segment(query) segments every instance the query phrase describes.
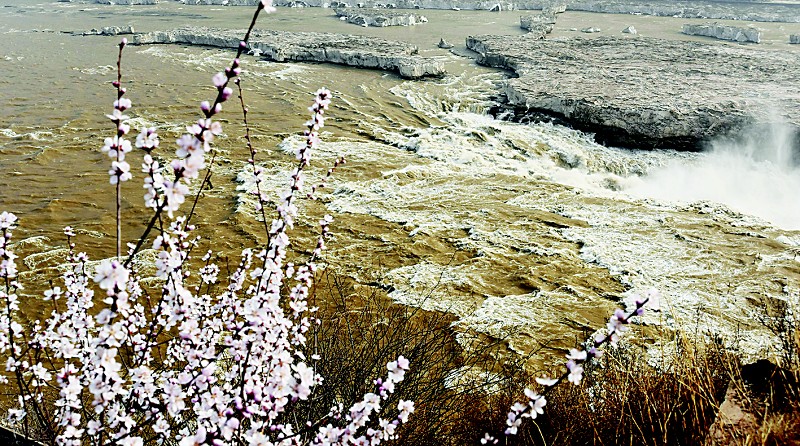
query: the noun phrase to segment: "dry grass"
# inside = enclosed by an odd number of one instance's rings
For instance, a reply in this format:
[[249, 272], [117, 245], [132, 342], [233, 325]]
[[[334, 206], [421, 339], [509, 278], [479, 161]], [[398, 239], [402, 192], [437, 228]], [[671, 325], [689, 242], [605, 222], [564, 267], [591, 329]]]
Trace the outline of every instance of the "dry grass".
[[[416, 410], [409, 423], [400, 430], [398, 443], [417, 445], [475, 444], [471, 434], [483, 425], [477, 422], [477, 416], [486, 413], [475, 409], [487, 401], [487, 389], [510, 393], [516, 381], [524, 381], [519, 364], [508, 364], [498, 359], [497, 350], [503, 348], [502, 340], [483, 340], [467, 354], [457, 343], [451, 325], [454, 319], [450, 314], [425, 311], [394, 304], [378, 289], [360, 286], [348, 279], [331, 273], [325, 273], [317, 282], [310, 304], [320, 307], [316, 315], [322, 322], [308, 333], [307, 357], [318, 353], [321, 357], [316, 364], [317, 371], [324, 377], [323, 383], [315, 389], [309, 402], [301, 402], [291, 411], [292, 423], [323, 420], [333, 404], [341, 404], [346, 408], [362, 398], [364, 394], [375, 390], [374, 379], [386, 376], [386, 364], [403, 354], [410, 361], [411, 369], [384, 406], [383, 417], [390, 419], [397, 414], [395, 408], [399, 399], [415, 401]], [[466, 369], [492, 371], [473, 379], [462, 379], [460, 386], [451, 386], [453, 371]], [[501, 406], [489, 406], [505, 421], [508, 404]], [[476, 425], [465, 429], [464, 421]]]
[[[487, 431], [501, 440], [499, 444], [518, 445], [769, 445], [800, 444], [800, 389], [795, 372], [780, 380], [770, 378], [767, 394], [756, 392], [735, 357], [718, 344], [696, 345], [686, 340], [676, 341], [675, 352], [654, 367], [646, 364], [644, 350], [633, 346], [611, 350], [587, 369], [583, 385], [562, 384], [549, 394], [545, 414], [533, 421], [527, 420], [517, 436], [507, 438], [502, 434], [510, 405], [523, 399], [522, 390], [533, 382], [530, 375], [522, 371], [520, 363], [503, 365], [494, 358], [503, 341], [487, 342], [482, 349], [466, 354], [456, 342], [449, 315], [418, 310], [392, 304], [382, 293], [364, 290], [346, 279], [327, 273], [315, 291], [321, 324], [310, 336], [309, 353], [323, 352], [317, 368], [326, 381], [315, 391], [315, 399], [295, 413], [298, 420], [322, 418], [332, 404], [342, 402], [346, 407], [374, 387], [372, 379], [385, 374], [385, 364], [401, 354], [411, 359], [412, 371], [386, 406], [390, 409], [397, 399], [413, 399], [418, 410], [401, 430], [397, 444], [422, 445], [476, 445]], [[756, 423], [744, 428], [724, 425], [725, 439], [708, 435], [729, 388], [741, 388], [745, 409], [756, 414]], [[449, 388], [444, 384], [451, 371], [468, 365], [494, 372], [492, 382], [474, 382], [472, 387]], [[785, 353], [796, 361], [798, 350]], [[786, 348], [796, 348], [800, 344], [787, 341]], [[796, 331], [788, 330], [789, 339], [796, 339]]]

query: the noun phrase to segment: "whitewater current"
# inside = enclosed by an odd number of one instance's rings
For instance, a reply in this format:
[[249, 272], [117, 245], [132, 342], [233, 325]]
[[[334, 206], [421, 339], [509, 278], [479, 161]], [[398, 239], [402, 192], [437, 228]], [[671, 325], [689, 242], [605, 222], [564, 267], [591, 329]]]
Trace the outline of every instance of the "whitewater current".
[[[423, 29], [409, 30], [415, 42], [429, 42], [420, 52], [443, 60], [451, 73], [441, 79], [408, 82], [383, 72], [317, 64], [277, 64], [246, 57], [242, 79], [259, 162], [266, 167], [263, 182], [276, 191], [285, 184], [313, 90], [324, 85], [333, 91], [334, 101], [308, 183], [320, 179], [338, 156], [346, 158], [317, 201], [303, 201], [300, 210], [308, 216], [292, 235], [300, 253], [310, 250], [315, 222], [326, 212], [335, 217], [325, 262], [329, 268], [367, 285], [381, 288], [398, 303], [454, 314], [454, 330], [503, 339], [510, 350], [523, 354], [541, 350], [554, 359], [602, 326], [616, 307], [630, 305], [633, 294], [656, 288], [663, 295], [661, 312], [649, 312], [639, 322], [646, 342], [668, 345], [675, 329], [721, 340], [747, 358], [770, 356], [776, 340], [759, 319], [764, 307], [796, 298], [800, 282], [800, 178], [788, 129], [778, 123], [771, 129], [742, 133], [762, 136], [715, 141], [703, 153], [621, 149], [597, 145], [591, 135], [550, 123], [521, 125], [488, 116], [506, 73], [476, 66], [473, 61], [434, 47], [439, 35], [479, 21], [487, 31], [512, 33], [514, 17], [478, 12], [439, 11]], [[117, 37], [78, 36], [70, 34], [104, 26], [132, 24], [139, 30], [166, 29], [188, 23], [235, 27], [247, 18], [248, 8], [201, 8], [171, 4], [135, 8], [19, 0], [0, 12], [0, 101], [0, 209], [15, 212], [20, 218], [17, 249], [22, 255], [22, 281], [58, 271], [65, 251], [60, 229], [69, 224], [78, 230], [78, 245], [96, 259], [111, 256], [114, 197], [107, 178], [108, 162], [99, 150], [111, 127], [103, 118], [112, 106]], [[131, 127], [156, 126], [162, 134], [163, 157], [168, 157], [183, 127], [198, 118], [198, 102], [214, 94], [209, 80], [232, 57], [229, 51], [178, 46], [128, 47], [123, 78], [133, 102]], [[213, 250], [226, 257], [264, 237], [254, 209], [240, 110], [226, 106], [211, 190], [204, 192], [195, 222]], [[140, 174], [124, 188], [125, 237], [133, 241], [144, 227]], [[346, 27], [322, 11], [281, 11], [271, 20], [283, 27], [308, 19], [334, 27]], [[32, 318], [45, 308], [31, 286], [25, 306]], [[451, 16], [453, 25], [436, 21]]]

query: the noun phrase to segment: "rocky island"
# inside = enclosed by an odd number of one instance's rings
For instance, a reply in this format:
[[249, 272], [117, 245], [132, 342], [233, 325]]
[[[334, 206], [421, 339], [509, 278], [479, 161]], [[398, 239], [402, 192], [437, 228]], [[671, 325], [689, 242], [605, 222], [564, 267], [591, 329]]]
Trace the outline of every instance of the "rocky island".
[[672, 148], [686, 150], [699, 150], [707, 140], [748, 124], [769, 120], [768, 111], [780, 111], [786, 121], [796, 127], [800, 121], [800, 77], [793, 68], [800, 64], [800, 53], [789, 51], [765, 51], [748, 47], [637, 37], [564, 38], [543, 41], [525, 36], [480, 36], [467, 38], [467, 47], [477, 52], [479, 63], [513, 71], [516, 77], [507, 81], [503, 89], [518, 118], [529, 119], [542, 113], [562, 118], [578, 129], [594, 132], [599, 142], [641, 148]]
[[389, 26], [409, 26], [425, 23], [429, 20], [424, 16], [410, 12], [400, 12], [375, 9], [336, 8], [335, 14], [342, 19], [350, 23], [362, 26], [384, 27]]
[[[266, 30], [254, 30], [250, 38], [249, 49], [252, 53], [262, 56], [269, 60], [279, 62], [292, 61], [333, 63], [364, 68], [380, 69], [395, 72], [404, 78], [415, 79], [432, 76], [441, 76], [446, 72], [441, 61], [428, 57], [418, 56], [418, 47], [406, 43], [364, 36], [328, 33], [302, 32], [290, 32]], [[137, 34], [130, 41], [134, 44], [185, 44], [236, 49], [244, 31], [224, 29], [196, 27], [188, 27], [174, 30]]]
[[543, 39], [546, 35], [551, 33], [556, 22], [556, 18], [555, 15], [550, 15], [539, 14], [535, 15], [526, 15], [520, 17], [520, 28], [524, 29]]
[[709, 24], [684, 24], [682, 30], [684, 34], [690, 35], [711, 37], [716, 39], [725, 40], [743, 43], [747, 42], [758, 43], [761, 41], [761, 31], [754, 27], [746, 27], [728, 26], [716, 23]]

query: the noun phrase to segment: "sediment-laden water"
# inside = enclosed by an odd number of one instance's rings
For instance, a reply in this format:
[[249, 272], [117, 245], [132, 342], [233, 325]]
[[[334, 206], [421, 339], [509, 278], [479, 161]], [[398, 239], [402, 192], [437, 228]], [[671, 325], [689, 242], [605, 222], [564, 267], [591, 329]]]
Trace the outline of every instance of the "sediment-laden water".
[[[457, 329], [507, 338], [510, 349], [526, 354], [547, 343], [550, 353], [570, 346], [604, 324], [608, 315], [634, 292], [656, 287], [663, 295], [663, 311], [643, 317], [651, 343], [668, 338], [673, 327], [719, 337], [748, 357], [768, 355], [773, 339], [758, 321], [762, 301], [789, 299], [800, 287], [800, 172], [789, 155], [793, 149], [780, 126], [755, 138], [718, 142], [701, 154], [607, 148], [594, 143], [591, 136], [554, 124], [522, 125], [496, 120], [486, 114], [505, 73], [475, 66], [471, 61], [435, 47], [440, 37], [461, 45], [466, 34], [518, 33], [518, 13], [426, 11], [429, 23], [412, 28], [364, 29], [339, 22], [331, 10], [283, 10], [260, 21], [262, 27], [354, 32], [412, 41], [427, 55], [442, 58], [451, 74], [439, 80], [407, 81], [382, 72], [316, 64], [277, 64], [246, 58], [243, 83], [256, 145], [269, 172], [267, 183], [279, 188], [293, 159], [286, 148], [298, 143], [311, 93], [323, 85], [333, 90], [335, 99], [313, 173], [318, 177], [342, 154], [349, 162], [338, 170], [318, 202], [302, 203], [311, 218], [296, 231], [298, 249], [309, 249], [315, 219], [326, 212], [336, 217], [326, 263], [363, 283], [382, 286], [397, 302], [450, 312], [458, 316]], [[104, 118], [113, 101], [117, 37], [76, 36], [66, 33], [131, 23], [139, 32], [188, 25], [245, 27], [250, 8], [189, 7], [174, 3], [145, 7], [104, 6], [17, 0], [0, 10], [0, 208], [19, 215], [18, 247], [27, 268], [22, 280], [42, 277], [63, 258], [61, 229], [68, 224], [78, 229], [78, 244], [96, 259], [113, 253], [113, 191], [107, 180], [108, 161], [99, 149], [113, 128]], [[231, 52], [178, 46], [146, 46], [126, 48], [123, 79], [133, 103], [131, 126], [154, 125], [161, 131], [163, 156], [168, 158], [183, 127], [199, 117], [199, 100], [212, 98], [211, 76], [229, 62]], [[222, 116], [225, 122], [210, 191], [205, 192], [195, 222], [216, 251], [229, 255], [261, 237], [261, 224], [253, 220], [240, 111], [230, 102]], [[134, 241], [143, 228], [141, 176], [124, 185], [125, 237]], [[681, 23], [666, 18], [628, 17], [640, 32], [677, 38]], [[556, 35], [579, 23], [622, 20], [617, 16], [569, 13], [560, 20]], [[779, 44], [780, 24], [770, 24], [765, 46]], [[24, 302], [31, 315], [44, 307], [31, 296]]]

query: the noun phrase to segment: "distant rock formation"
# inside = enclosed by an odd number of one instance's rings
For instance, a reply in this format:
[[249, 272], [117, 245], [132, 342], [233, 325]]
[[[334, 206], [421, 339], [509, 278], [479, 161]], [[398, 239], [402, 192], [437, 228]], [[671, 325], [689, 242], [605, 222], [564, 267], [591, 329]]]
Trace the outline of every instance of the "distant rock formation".
[[597, 141], [607, 144], [643, 148], [672, 148], [686, 150], [699, 150], [705, 141], [747, 124], [759, 122], [759, 116], [779, 103], [786, 120], [793, 126], [800, 126], [800, 75], [794, 67], [800, 66], [800, 52], [785, 50], [771, 50], [687, 41], [673, 41], [644, 37], [633, 39], [622, 37], [566, 38], [543, 41], [519, 36], [480, 36], [467, 38], [467, 47], [479, 53], [478, 63], [514, 71], [517, 77], [508, 80], [503, 90], [517, 119], [528, 120], [544, 114], [562, 119], [579, 129], [595, 133]]
[[582, 28], [580, 31], [584, 33], [597, 33], [601, 32], [601, 29], [600, 28], [592, 27], [588, 27], [586, 28]]
[[397, 12], [375, 9], [365, 9], [337, 8], [334, 13], [339, 17], [343, 17], [349, 23], [364, 26], [382, 27], [391, 26], [409, 26], [428, 22], [426, 17], [418, 14], [407, 12]]
[[450, 43], [443, 38], [440, 38], [440, 40], [437, 46], [442, 49], [450, 49], [454, 47], [454, 45]]
[[622, 30], [622, 33], [628, 34], [632, 34], [634, 35], [639, 34], [633, 25], [631, 25]]
[[[737, 2], [711, 2], [695, 0], [683, 0], [678, 2], [671, 0], [570, 0], [568, 4], [568, 9], [574, 11], [581, 11], [620, 14], [638, 14], [668, 17], [693, 18], [720, 20], [734, 20], [768, 22], [800, 22], [800, 9], [796, 5], [745, 1]], [[522, 5], [519, 9], [525, 9]]]
[[792, 44], [800, 44], [800, 34], [791, 34], [789, 37], [789, 43]]
[[761, 39], [761, 31], [754, 27], [741, 27], [729, 26], [716, 23], [708, 24], [684, 24], [682, 32], [688, 35], [712, 37], [718, 39], [739, 42], [746, 42], [759, 43]]
[[110, 5], [154, 5], [159, 3], [159, 0], [95, 0], [91, 3]]
[[543, 7], [542, 10], [542, 15], [555, 17], [556, 14], [560, 14], [565, 12], [567, 8], [566, 3], [553, 3]]
[[[329, 33], [297, 32], [288, 32], [264, 30], [254, 30], [250, 36], [249, 50], [276, 62], [293, 61], [326, 62], [365, 68], [379, 69], [397, 72], [401, 77], [414, 79], [445, 74], [444, 64], [434, 58], [418, 56], [418, 47], [405, 43], [372, 37]], [[133, 44], [170, 44], [175, 43], [236, 49], [245, 30], [235, 30], [195, 27], [188, 27], [169, 31], [161, 31], [134, 35], [129, 42]]]
[[553, 30], [556, 20], [555, 15], [550, 16], [542, 14], [535, 15], [520, 16], [520, 27], [543, 38]]
[[[342, 7], [353, 6], [364, 8], [466, 10], [542, 10], [560, 12], [566, 10], [621, 14], [640, 14], [658, 16], [723, 20], [740, 20], [744, 21], [800, 23], [800, 9], [796, 5], [753, 1], [707, 2], [696, 0], [682, 0], [678, 2], [671, 0], [555, 0], [503, 0], [396, 0], [389, 2], [378, 0], [363, 0], [349, 4], [341, 1], [321, 0], [274, 0], [275, 6], [296, 7]], [[260, 0], [178, 0], [184, 4], [198, 5], [253, 6]], [[137, 5], [142, 4], [156, 4], [160, 0], [57, 0], [67, 2]]]
[[159, 3], [159, 0], [99, 0], [98, 3], [102, 3], [106, 2], [107, 4], [128, 5], [155, 5]]
[[127, 26], [119, 27], [121, 26], [104, 27], [100, 29], [93, 29], [86, 32], [80, 33], [83, 35], [103, 35], [108, 36], [121, 35], [125, 35], [134, 34], [134, 30], [133, 26], [129, 25]]

